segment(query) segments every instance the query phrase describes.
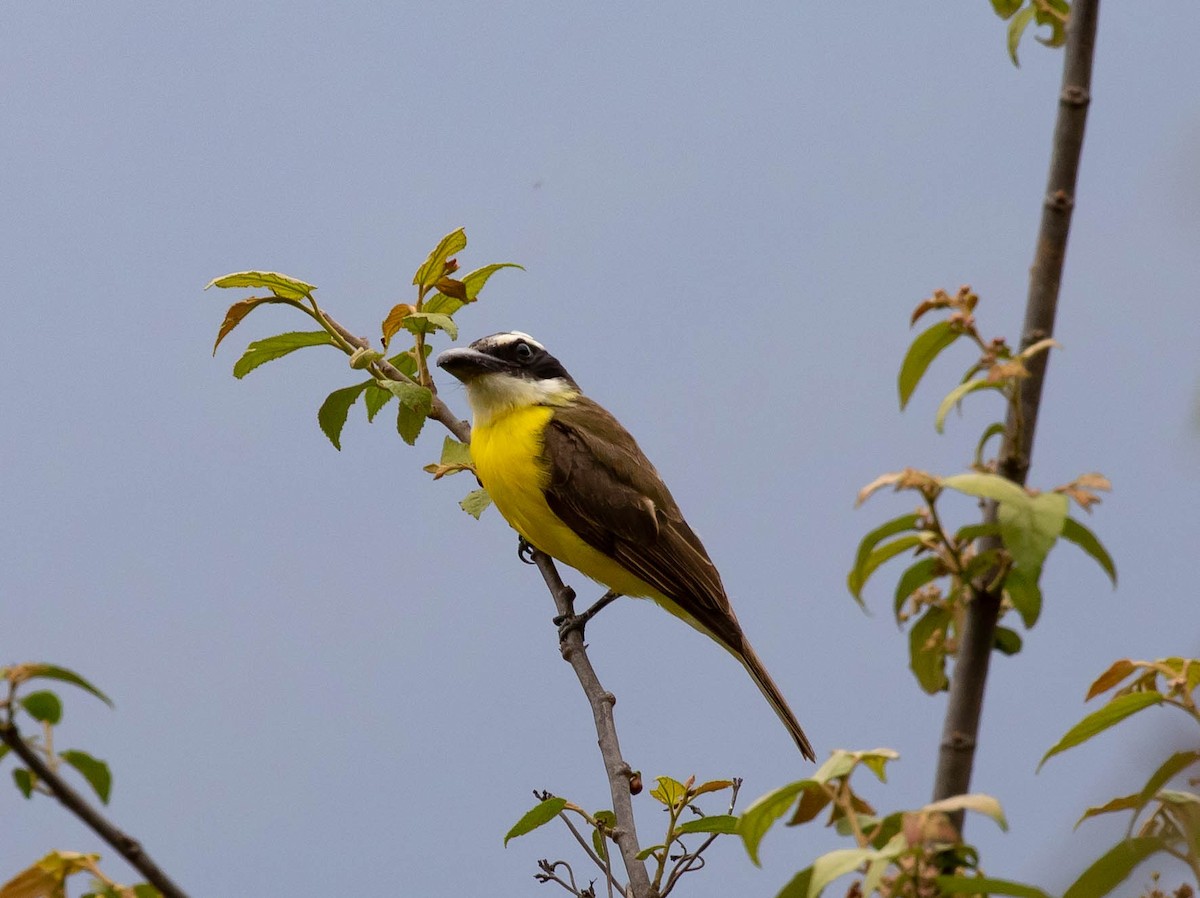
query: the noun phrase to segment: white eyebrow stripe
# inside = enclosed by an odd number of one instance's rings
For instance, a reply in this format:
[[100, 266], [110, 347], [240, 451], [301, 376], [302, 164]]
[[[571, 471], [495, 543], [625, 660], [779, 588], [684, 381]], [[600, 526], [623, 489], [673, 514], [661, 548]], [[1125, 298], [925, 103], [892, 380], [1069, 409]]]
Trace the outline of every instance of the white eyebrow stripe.
[[513, 331], [514, 332], [499, 333], [482, 338], [473, 343], [472, 347], [480, 350], [505, 346], [519, 341], [523, 341], [536, 348], [544, 351], [546, 347], [525, 332]]

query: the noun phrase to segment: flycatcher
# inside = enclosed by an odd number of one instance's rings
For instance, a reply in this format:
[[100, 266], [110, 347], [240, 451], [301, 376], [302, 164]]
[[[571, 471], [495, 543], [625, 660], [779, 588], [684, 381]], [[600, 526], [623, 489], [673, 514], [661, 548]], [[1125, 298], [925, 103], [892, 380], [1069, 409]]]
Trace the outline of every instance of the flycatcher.
[[473, 418], [470, 449], [477, 475], [504, 518], [529, 544], [621, 595], [651, 599], [723, 646], [742, 663], [808, 760], [816, 759], [811, 745], [778, 688], [743, 634], [716, 568], [655, 469], [626, 430], [609, 412], [587, 397], [557, 359], [528, 334], [513, 332], [492, 335], [439, 354], [436, 364], [464, 383]]

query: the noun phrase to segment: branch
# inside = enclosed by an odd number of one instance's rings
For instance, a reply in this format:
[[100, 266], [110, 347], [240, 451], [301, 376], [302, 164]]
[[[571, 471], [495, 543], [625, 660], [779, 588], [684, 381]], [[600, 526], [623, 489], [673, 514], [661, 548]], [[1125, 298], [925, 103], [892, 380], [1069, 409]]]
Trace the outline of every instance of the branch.
[[[635, 898], [656, 898], [658, 892], [652, 886], [644, 863], [636, 858], [640, 850], [635, 827], [630, 788], [633, 772], [621, 753], [612, 711], [616, 697], [604, 690], [589, 660], [581, 632], [576, 629], [570, 631], [560, 646], [564, 659], [571, 664], [592, 708], [599, 744], [608, 777], [614, 814], [619, 822], [612, 835], [620, 851], [630, 882], [630, 891]], [[550, 556], [535, 550], [532, 555], [554, 600], [559, 615], [573, 615], [574, 591], [563, 583]]]
[[0, 740], [11, 748], [38, 778], [69, 811], [86, 824], [135, 868], [166, 898], [187, 898], [186, 894], [169, 878], [145, 852], [140, 843], [116, 827], [91, 806], [86, 800], [51, 769], [34, 749], [25, 742], [14, 723], [0, 723]]
[[[1062, 83], [1047, 188], [1031, 274], [1021, 348], [1052, 335], [1064, 262], [1088, 108], [1099, 0], [1073, 0], [1068, 24]], [[968, 607], [949, 692], [933, 796], [937, 800], [969, 792], [985, 685], [1001, 602], [1000, 589], [977, 591]], [[1030, 375], [1021, 382], [1018, 403], [1009, 411], [1000, 458], [1000, 474], [1023, 486], [1027, 476], [1049, 353], [1038, 353], [1026, 363]], [[984, 510], [988, 523], [997, 520], [994, 503]], [[984, 549], [999, 546], [994, 538], [981, 542]], [[955, 826], [962, 831], [962, 814], [955, 815]]]

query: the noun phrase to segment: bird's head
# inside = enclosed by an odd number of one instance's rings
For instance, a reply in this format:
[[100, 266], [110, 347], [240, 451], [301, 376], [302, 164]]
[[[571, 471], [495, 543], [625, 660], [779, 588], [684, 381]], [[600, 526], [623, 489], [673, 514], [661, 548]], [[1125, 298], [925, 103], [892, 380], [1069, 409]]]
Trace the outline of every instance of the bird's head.
[[504, 411], [531, 405], [561, 405], [571, 401], [581, 393], [578, 386], [559, 361], [539, 342], [523, 332], [505, 332], [484, 337], [463, 348], [452, 348], [439, 354], [436, 364], [462, 382], [466, 388], [476, 425], [485, 424]]

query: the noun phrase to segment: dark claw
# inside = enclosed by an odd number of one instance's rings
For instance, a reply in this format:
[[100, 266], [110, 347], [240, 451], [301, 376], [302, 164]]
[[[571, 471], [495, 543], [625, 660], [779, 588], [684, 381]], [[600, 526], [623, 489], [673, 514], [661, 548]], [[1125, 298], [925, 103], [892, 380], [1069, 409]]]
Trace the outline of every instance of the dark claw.
[[518, 556], [521, 561], [526, 564], [532, 565], [536, 564], [533, 558], [533, 553], [537, 550], [523, 537], [519, 536], [518, 549]]
[[553, 618], [553, 622], [558, 628], [560, 642], [564, 641], [571, 632], [577, 630], [582, 638], [587, 623], [606, 606], [620, 596], [610, 590], [585, 611], [577, 615], [559, 615]]

